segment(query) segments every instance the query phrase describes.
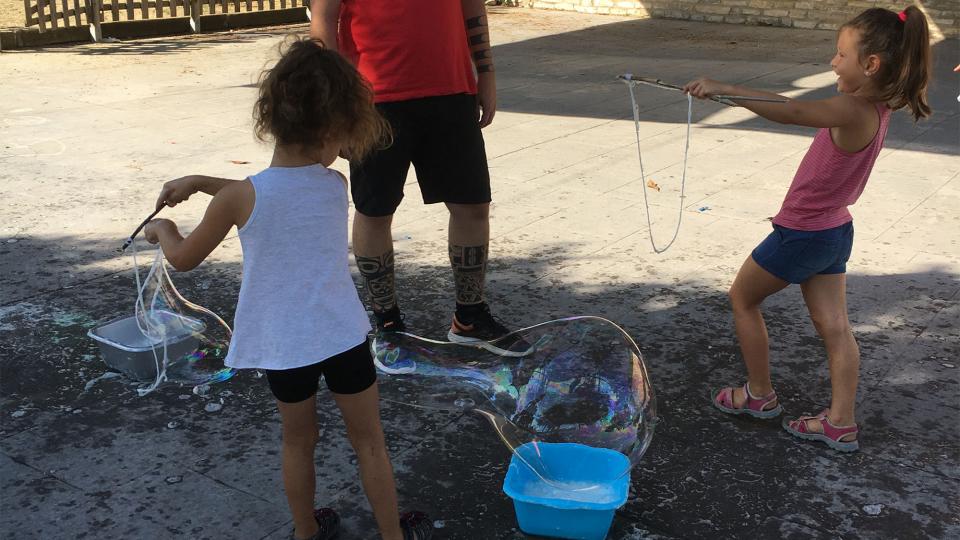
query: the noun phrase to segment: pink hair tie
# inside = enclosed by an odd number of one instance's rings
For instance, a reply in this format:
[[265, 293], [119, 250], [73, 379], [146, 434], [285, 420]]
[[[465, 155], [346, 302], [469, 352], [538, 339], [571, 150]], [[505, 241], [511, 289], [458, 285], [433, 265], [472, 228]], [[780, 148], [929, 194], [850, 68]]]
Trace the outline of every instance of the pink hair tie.
[[907, 13], [905, 9], [898, 14], [900, 21], [905, 23], [907, 19]]

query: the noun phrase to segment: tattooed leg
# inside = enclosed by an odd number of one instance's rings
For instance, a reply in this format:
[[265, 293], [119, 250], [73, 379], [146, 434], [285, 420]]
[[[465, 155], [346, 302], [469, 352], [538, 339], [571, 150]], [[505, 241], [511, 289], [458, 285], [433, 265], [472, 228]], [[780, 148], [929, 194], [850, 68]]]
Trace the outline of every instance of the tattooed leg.
[[488, 245], [474, 246], [467, 246], [449, 245], [449, 256], [454, 275], [456, 292], [456, 300], [458, 305], [475, 305], [483, 302], [483, 295], [488, 249]]
[[397, 305], [395, 283], [394, 260], [394, 253], [392, 249], [386, 253], [377, 257], [356, 256], [356, 262], [360, 273], [364, 280], [365, 286], [374, 312], [385, 312]]

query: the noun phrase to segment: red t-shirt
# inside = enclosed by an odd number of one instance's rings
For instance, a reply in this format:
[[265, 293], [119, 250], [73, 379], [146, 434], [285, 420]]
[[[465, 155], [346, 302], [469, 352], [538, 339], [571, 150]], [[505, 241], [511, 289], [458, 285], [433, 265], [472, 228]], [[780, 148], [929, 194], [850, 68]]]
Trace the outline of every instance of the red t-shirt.
[[476, 81], [468, 43], [460, 0], [343, 0], [340, 13], [338, 39], [340, 52], [353, 62], [361, 74], [373, 84], [376, 102], [387, 102], [461, 93], [476, 94]]

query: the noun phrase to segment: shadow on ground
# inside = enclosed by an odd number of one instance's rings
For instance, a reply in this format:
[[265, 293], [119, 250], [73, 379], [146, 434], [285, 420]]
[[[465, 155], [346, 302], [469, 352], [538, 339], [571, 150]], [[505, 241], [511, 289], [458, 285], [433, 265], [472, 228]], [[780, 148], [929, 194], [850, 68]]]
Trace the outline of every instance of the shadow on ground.
[[[667, 284], [599, 272], [594, 283], [555, 285], [534, 277], [521, 287], [489, 285], [489, 295], [497, 313], [519, 326], [574, 314], [602, 315], [622, 325], [640, 345], [658, 393], [662, 422], [647, 456], [633, 472], [631, 499], [616, 518], [612, 538], [733, 536], [864, 537], [883, 535], [947, 538], [959, 531], [955, 493], [960, 477], [960, 444], [951, 428], [960, 422], [960, 370], [956, 369], [959, 275], [936, 268], [919, 274], [849, 275], [851, 313], [864, 358], [859, 406], [863, 451], [839, 457], [821, 448], [797, 444], [775, 424], [731, 420], [711, 411], [707, 396], [713, 387], [743, 380], [724, 293], [714, 284], [691, 281]], [[18, 538], [37, 538], [69, 527], [101, 538], [186, 534], [198, 538], [215, 538], [239, 524], [246, 538], [282, 538], [288, 526], [279, 473], [277, 414], [264, 380], [247, 371], [202, 396], [170, 383], [146, 398], [137, 398], [129, 382], [121, 378], [94, 380], [105, 372], [95, 344], [84, 334], [96, 322], [129, 311], [135, 290], [129, 272], [89, 280], [69, 290], [0, 306], [0, 448], [4, 462], [2, 529]], [[484, 538], [519, 538], [509, 500], [499, 490], [510, 454], [481, 419], [456, 413], [430, 413], [399, 405], [411, 391], [383, 375], [384, 415], [404, 506], [427, 509], [443, 526], [439, 538], [478, 538], [476, 530], [485, 530]], [[814, 410], [828, 401], [827, 373], [822, 351], [795, 290], [772, 299], [767, 308], [777, 388], [790, 414]], [[326, 390], [320, 396], [322, 444], [318, 452], [320, 502], [331, 500], [345, 515], [346, 537], [367, 537], [372, 525], [353, 472], [355, 461]], [[407, 265], [400, 261], [399, 286], [411, 331], [441, 338], [449, 316], [451, 282], [447, 267]], [[183, 294], [230, 319], [239, 283], [239, 266], [207, 263], [197, 271], [172, 276]], [[513, 268], [541, 277], [572, 261], [560, 249], [548, 258], [501, 258], [491, 262], [492, 273]], [[150, 505], [156, 497], [178, 500], [183, 513], [161, 514]], [[221, 497], [235, 499], [236, 516], [210, 510]], [[50, 508], [57, 508], [58, 522], [50, 522]], [[28, 239], [42, 251], [45, 239]], [[210, 403], [222, 404], [222, 410], [209, 412]]]
[[[835, 50], [835, 32], [699, 23], [657, 19], [637, 19], [594, 26], [493, 46], [493, 53], [498, 65], [498, 109], [503, 111], [615, 120], [630, 118], [629, 99], [625, 86], [614, 79], [622, 73], [665, 79], [678, 85], [701, 75], [782, 93], [799, 90], [801, 99], [821, 99], [835, 95], [832, 75], [829, 84], [811, 87], [797, 83], [810, 76], [831, 72], [829, 64]], [[914, 143], [927, 153], [956, 154], [960, 148], [960, 123], [957, 118], [955, 61], [958, 39], [938, 41], [933, 47], [934, 71], [929, 98], [935, 112], [931, 118], [915, 125], [905, 112], [894, 116], [886, 143], [889, 148]], [[221, 34], [177, 36], [119, 43], [47, 48], [42, 52], [90, 55], [175, 55], [208, 48], [308, 31], [306, 25]], [[683, 121], [682, 95], [644, 87], [638, 89], [642, 120], [661, 121], [662, 109], [676, 112], [672, 122]], [[812, 135], [812, 129], [776, 124], [756, 117], [723, 126], [766, 132]], [[713, 103], [696, 103], [691, 121], [703, 124], [723, 108]], [[774, 50], [789, 51], [790, 57], [777, 57]], [[670, 61], [671, 71], [664, 73], [664, 61]], [[584, 94], [591, 96], [585, 106]]]

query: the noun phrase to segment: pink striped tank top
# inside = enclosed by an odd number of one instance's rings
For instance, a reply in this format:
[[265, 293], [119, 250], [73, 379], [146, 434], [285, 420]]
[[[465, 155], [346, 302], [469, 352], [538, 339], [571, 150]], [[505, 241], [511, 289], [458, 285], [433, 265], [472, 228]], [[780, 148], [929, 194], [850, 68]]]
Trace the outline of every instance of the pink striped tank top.
[[877, 103], [876, 107], [880, 118], [880, 124], [873, 140], [863, 149], [854, 153], [847, 152], [834, 145], [829, 127], [820, 129], [799, 167], [779, 212], [773, 219], [773, 223], [788, 228], [807, 231], [817, 231], [840, 226], [853, 219], [846, 207], [855, 203], [863, 191], [877, 157], [882, 148], [887, 131], [891, 112], [885, 103]]

